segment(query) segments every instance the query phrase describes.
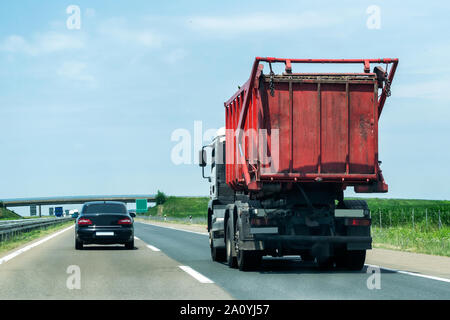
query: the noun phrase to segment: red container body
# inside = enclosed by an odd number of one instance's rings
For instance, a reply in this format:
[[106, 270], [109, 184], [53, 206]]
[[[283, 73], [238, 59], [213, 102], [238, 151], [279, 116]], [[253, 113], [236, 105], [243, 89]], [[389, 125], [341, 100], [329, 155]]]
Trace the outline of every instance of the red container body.
[[[328, 182], [340, 184], [344, 190], [348, 186], [355, 186], [355, 192], [388, 192], [380, 169], [378, 159], [378, 121], [394, 75], [398, 59], [329, 60], [256, 58], [249, 80], [236, 94], [225, 103], [226, 129], [226, 183], [235, 190], [259, 191], [265, 184], [306, 182], [311, 183], [321, 183]], [[292, 73], [291, 63], [360, 63], [365, 66], [361, 73], [322, 74], [304, 73]], [[378, 74], [370, 71], [370, 64], [382, 64], [393, 65], [389, 73], [385, 74], [388, 85], [383, 86]], [[271, 73], [263, 74], [263, 65], [259, 62], [273, 63], [280, 62], [286, 64], [286, 72], [281, 75]]]

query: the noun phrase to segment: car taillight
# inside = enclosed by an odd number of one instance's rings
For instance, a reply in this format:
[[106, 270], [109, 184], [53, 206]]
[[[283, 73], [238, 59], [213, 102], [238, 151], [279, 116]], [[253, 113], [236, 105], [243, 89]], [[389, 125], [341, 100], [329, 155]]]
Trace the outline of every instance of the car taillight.
[[131, 219], [127, 218], [123, 219], [120, 219], [118, 222], [119, 225], [131, 225], [132, 223]]
[[89, 219], [84, 218], [80, 218], [78, 221], [78, 225], [92, 225], [92, 221]]
[[346, 225], [349, 226], [370, 226], [371, 222], [371, 220], [369, 219], [347, 219], [346, 221]]

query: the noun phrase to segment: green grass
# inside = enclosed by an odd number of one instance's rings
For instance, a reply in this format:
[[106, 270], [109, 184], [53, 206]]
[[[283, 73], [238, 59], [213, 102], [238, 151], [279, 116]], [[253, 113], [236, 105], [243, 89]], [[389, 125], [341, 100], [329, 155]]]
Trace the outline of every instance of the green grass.
[[450, 226], [450, 201], [442, 200], [429, 200], [407, 199], [390, 199], [368, 198], [366, 200], [371, 211], [371, 216], [374, 224], [380, 227], [380, 214], [381, 216], [381, 227], [388, 227], [413, 226], [421, 223], [428, 224], [428, 226]]
[[144, 215], [160, 215], [164, 216], [165, 215], [173, 217], [188, 217], [191, 215], [194, 217], [207, 217], [207, 212], [209, 197], [179, 197], [169, 196], [164, 204], [149, 208], [148, 212]]
[[0, 255], [4, 254], [4, 253], [12, 250], [34, 240], [39, 238], [50, 234], [58, 230], [62, 229], [71, 225], [75, 222], [70, 221], [68, 222], [63, 222], [59, 224], [50, 226], [44, 229], [38, 229], [27, 232], [21, 233], [5, 241], [0, 242]]
[[421, 253], [444, 256], [450, 257], [450, 227], [446, 226], [440, 228], [426, 228], [424, 224], [418, 224], [414, 229], [409, 226], [403, 226], [387, 228], [372, 227], [372, 234], [374, 246], [375, 247]]
[[9, 219], [22, 219], [22, 216], [10, 210], [4, 208], [0, 208], [0, 220]]

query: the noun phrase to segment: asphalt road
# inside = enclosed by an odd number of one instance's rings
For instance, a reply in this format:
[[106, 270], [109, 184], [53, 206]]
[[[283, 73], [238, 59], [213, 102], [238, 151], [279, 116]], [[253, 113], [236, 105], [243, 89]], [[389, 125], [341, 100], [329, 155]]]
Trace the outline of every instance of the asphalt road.
[[190, 266], [213, 281], [237, 299], [371, 299], [450, 299], [450, 283], [436, 280], [428, 279], [381, 269], [380, 278], [380, 289], [368, 289], [367, 282], [372, 273], [367, 273], [367, 266], [360, 272], [339, 271], [319, 271], [314, 264], [303, 262], [298, 258], [293, 257], [283, 258], [274, 258], [264, 257], [261, 269], [250, 272], [242, 272], [236, 269], [231, 269], [223, 263], [212, 262], [209, 251], [208, 236], [200, 234], [141, 223], [135, 223], [135, 232], [138, 237], [147, 243], [156, 247], [173, 259], [182, 264]]
[[[327, 272], [320, 271], [312, 264], [307, 264], [295, 258], [264, 258], [261, 269], [251, 272], [240, 272], [223, 264], [211, 261], [209, 252], [208, 239], [206, 235], [135, 222], [135, 250], [126, 250], [121, 246], [103, 246], [91, 245], [80, 251], [74, 249], [74, 229], [72, 228], [15, 256], [10, 254], [8, 259], [0, 258], [0, 300], [9, 299], [270, 299], [450, 299], [450, 283], [393, 272], [381, 270], [380, 279], [381, 289], [368, 289], [367, 281], [372, 274], [366, 273], [366, 269], [360, 272], [331, 271]], [[78, 283], [80, 288], [69, 289]]]
[[[127, 250], [122, 246], [100, 246], [94, 245], [86, 246], [84, 250], [74, 250], [74, 228], [71, 229], [5, 262], [0, 264], [0, 300], [13, 299], [150, 299], [206, 299], [207, 297], [221, 299], [231, 299], [230, 295], [213, 283], [201, 283], [181, 269], [179, 263], [169, 258], [161, 252], [152, 251], [141, 241], [135, 240], [135, 250]], [[69, 266], [79, 267], [80, 274], [79, 289], [74, 288], [78, 283], [74, 278], [75, 274], [74, 268]], [[69, 284], [70, 290], [67, 285], [69, 279]]]

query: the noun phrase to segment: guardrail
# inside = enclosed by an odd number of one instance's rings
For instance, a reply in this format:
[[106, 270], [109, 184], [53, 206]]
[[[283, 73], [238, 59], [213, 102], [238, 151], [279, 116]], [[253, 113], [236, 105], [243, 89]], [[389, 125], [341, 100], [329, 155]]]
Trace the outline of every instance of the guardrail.
[[27, 232], [36, 229], [45, 228], [52, 225], [73, 220], [75, 220], [71, 217], [63, 217], [59, 218], [40, 218], [34, 219], [14, 220], [10, 220], [0, 221], [0, 242], [4, 241], [20, 233]]

